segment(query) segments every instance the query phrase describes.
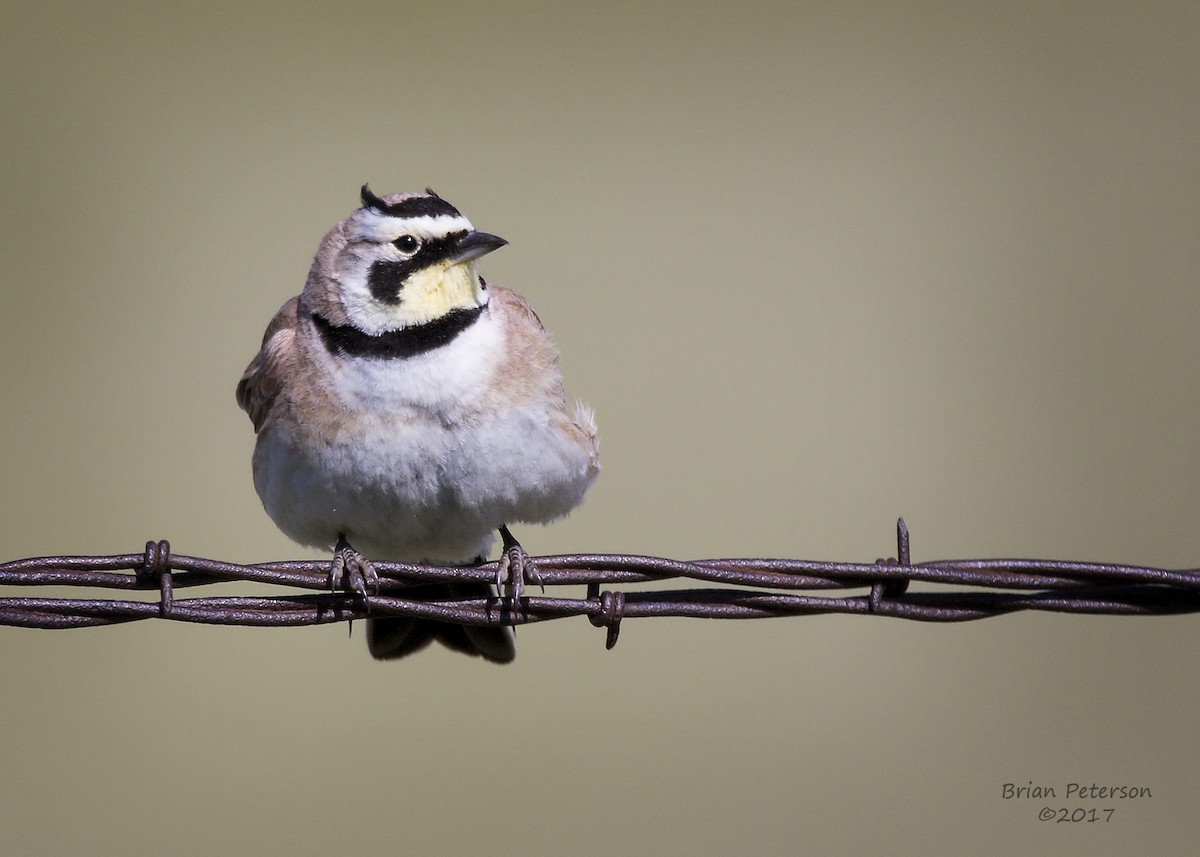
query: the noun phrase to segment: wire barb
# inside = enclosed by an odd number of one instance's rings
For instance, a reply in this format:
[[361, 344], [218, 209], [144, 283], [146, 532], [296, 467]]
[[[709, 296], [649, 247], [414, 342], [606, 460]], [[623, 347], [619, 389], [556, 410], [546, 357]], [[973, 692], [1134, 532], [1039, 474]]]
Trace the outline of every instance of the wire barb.
[[[583, 586], [584, 597], [522, 597], [520, 611], [484, 598], [421, 600], [405, 596], [413, 585], [450, 581], [487, 583], [495, 580], [497, 562], [457, 568], [374, 561], [380, 594], [370, 598], [371, 615], [432, 619], [472, 625], [525, 624], [582, 615], [606, 632], [606, 648], [615, 646], [623, 620], [671, 616], [735, 619], [831, 614], [873, 615], [931, 622], [970, 621], [1024, 610], [1117, 615], [1165, 615], [1200, 612], [1200, 571], [1072, 561], [1021, 559], [972, 559], [912, 563], [909, 530], [901, 518], [896, 529], [897, 557], [861, 563], [776, 559], [713, 559], [692, 561], [619, 554], [573, 554], [535, 558], [544, 586]], [[328, 560], [286, 561], [244, 565], [174, 554], [168, 541], [147, 542], [143, 553], [112, 556], [59, 556], [24, 559], [0, 564], [0, 587], [64, 586], [116, 590], [158, 590], [158, 602], [110, 599], [0, 597], [0, 626], [67, 628], [120, 623], [152, 618], [223, 625], [274, 626], [317, 625], [366, 618], [367, 604], [350, 593], [328, 591]], [[239, 581], [298, 590], [284, 595], [176, 597], [177, 590]], [[673, 579], [690, 582], [687, 588], [663, 589], [660, 584]]]
[[158, 587], [160, 591], [160, 616], [167, 619], [170, 615], [173, 599], [172, 575], [170, 565], [170, 546], [168, 541], [162, 540], [157, 542], [147, 541], [142, 566], [134, 570], [139, 586], [147, 588]]
[[591, 593], [591, 584], [589, 584], [589, 601], [594, 600], [598, 602], [598, 608], [595, 612], [589, 613], [589, 619], [595, 627], [607, 627], [606, 644], [606, 649], [611, 650], [616, 644], [620, 629], [620, 623], [624, 613], [625, 597], [623, 593], [611, 591], [598, 592], [594, 597]]
[[[901, 596], [907, 591], [909, 580], [902, 577], [878, 581], [872, 584], [870, 596], [870, 612], [882, 614], [887, 612], [886, 599]], [[910, 550], [910, 535], [903, 518], [897, 520], [897, 558], [877, 559], [877, 564], [906, 568], [911, 565]]]

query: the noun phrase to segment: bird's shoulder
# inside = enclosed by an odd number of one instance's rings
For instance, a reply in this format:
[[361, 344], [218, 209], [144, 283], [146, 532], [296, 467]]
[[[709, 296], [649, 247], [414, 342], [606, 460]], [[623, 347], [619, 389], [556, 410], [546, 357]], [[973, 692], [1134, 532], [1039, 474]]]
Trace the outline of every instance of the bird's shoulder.
[[527, 300], [520, 294], [506, 287], [489, 283], [490, 304], [504, 330], [504, 358], [497, 367], [492, 384], [493, 394], [509, 402], [543, 402], [558, 410], [565, 410], [565, 396], [559, 362], [559, 352], [552, 338]]
[[558, 353], [550, 335], [527, 299], [515, 291], [505, 286], [489, 283], [490, 305], [504, 326], [510, 351], [515, 351], [526, 358], [557, 365]]

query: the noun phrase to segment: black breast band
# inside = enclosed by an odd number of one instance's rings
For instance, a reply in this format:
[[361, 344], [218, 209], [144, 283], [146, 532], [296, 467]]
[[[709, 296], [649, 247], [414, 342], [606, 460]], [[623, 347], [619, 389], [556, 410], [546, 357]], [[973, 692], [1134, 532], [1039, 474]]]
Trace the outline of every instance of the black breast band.
[[445, 345], [477, 321], [486, 309], [485, 305], [464, 309], [456, 309], [433, 321], [377, 335], [369, 335], [350, 325], [335, 326], [323, 317], [314, 313], [312, 318], [326, 347], [331, 353], [379, 359], [409, 358]]

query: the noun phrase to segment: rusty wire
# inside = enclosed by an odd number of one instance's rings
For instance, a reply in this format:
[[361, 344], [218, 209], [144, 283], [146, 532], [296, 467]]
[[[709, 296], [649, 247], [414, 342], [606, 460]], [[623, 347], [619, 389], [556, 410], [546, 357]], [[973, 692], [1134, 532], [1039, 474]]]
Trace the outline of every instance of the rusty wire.
[[[382, 616], [407, 616], [476, 625], [521, 624], [586, 615], [594, 626], [608, 628], [607, 645], [613, 647], [622, 619], [671, 616], [736, 619], [839, 613], [884, 616], [931, 622], [969, 621], [1024, 610], [1121, 615], [1158, 615], [1200, 612], [1200, 569], [1175, 570], [1091, 562], [1017, 559], [951, 560], [911, 563], [908, 530], [901, 518], [897, 525], [897, 557], [862, 563], [769, 559], [720, 559], [689, 561], [615, 554], [579, 554], [538, 557], [534, 559], [544, 586], [585, 586], [584, 598], [529, 595], [515, 605], [507, 598], [443, 598], [432, 600], [404, 598], [406, 587], [447, 580], [489, 582], [495, 578], [496, 562], [467, 567], [441, 567], [376, 561], [380, 589], [367, 597], [328, 590], [328, 560], [288, 561], [244, 565], [172, 554], [166, 541], [148, 542], [144, 553], [109, 556], [64, 556], [31, 558], [0, 564], [0, 586], [56, 586], [159, 591], [158, 601], [45, 598], [0, 598], [0, 625], [45, 628], [71, 628], [159, 618], [209, 624], [269, 626], [311, 625]], [[309, 590], [307, 594], [175, 598], [177, 589], [239, 581]], [[631, 584], [655, 584], [679, 578], [711, 586], [628, 591]], [[867, 590], [863, 594], [809, 595], [797, 590]], [[929, 585], [910, 592], [910, 581]], [[938, 587], [977, 587], [944, 591]]]

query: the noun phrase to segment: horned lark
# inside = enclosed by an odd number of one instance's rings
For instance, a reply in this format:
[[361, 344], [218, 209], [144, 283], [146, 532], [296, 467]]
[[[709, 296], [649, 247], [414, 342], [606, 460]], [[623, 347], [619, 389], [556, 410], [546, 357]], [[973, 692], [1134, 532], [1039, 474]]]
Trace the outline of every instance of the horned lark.
[[[363, 594], [376, 579], [369, 559], [459, 565], [485, 561], [497, 530], [504, 539], [501, 569], [508, 593], [519, 597], [526, 576], [536, 581], [536, 571], [505, 525], [515, 522], [550, 522], [577, 507], [599, 470], [597, 432], [592, 412], [582, 405], [567, 409], [555, 346], [528, 303], [513, 290], [485, 282], [476, 269], [477, 260], [508, 242], [475, 229], [457, 209], [431, 191], [377, 197], [364, 184], [361, 205], [322, 239], [301, 294], [286, 302], [268, 326], [260, 350], [237, 385], [237, 401], [252, 419], [257, 437], [253, 460], [254, 483], [268, 514], [284, 533], [301, 544], [334, 549], [330, 583], [347, 585]], [[455, 649], [505, 663], [515, 656], [513, 629], [382, 618], [368, 621], [368, 648], [378, 658], [401, 657], [436, 638]], [[498, 595], [494, 585], [421, 587], [420, 595]]]

